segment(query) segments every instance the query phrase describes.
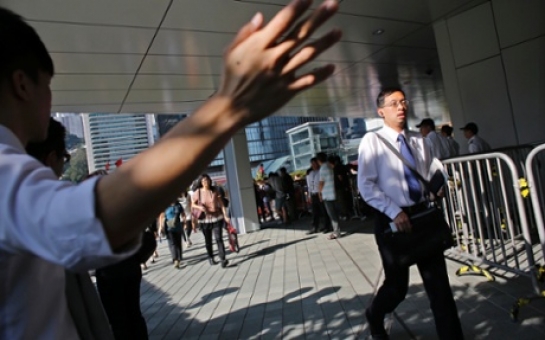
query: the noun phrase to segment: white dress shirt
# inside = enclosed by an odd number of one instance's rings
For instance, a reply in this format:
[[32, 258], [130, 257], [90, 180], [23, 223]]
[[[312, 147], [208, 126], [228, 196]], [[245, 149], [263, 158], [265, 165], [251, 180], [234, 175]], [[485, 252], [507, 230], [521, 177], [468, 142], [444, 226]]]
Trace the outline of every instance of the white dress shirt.
[[444, 159], [455, 156], [451, 154], [448, 140], [440, 134], [434, 131], [430, 131], [425, 138], [429, 141], [431, 149], [433, 156], [439, 159]]
[[314, 194], [319, 193], [319, 170], [311, 170], [307, 175], [306, 177], [307, 185], [309, 193]]
[[450, 136], [446, 138], [449, 144], [450, 153], [450, 157], [454, 157], [459, 156], [460, 152], [460, 147], [458, 143], [453, 137]]
[[0, 222], [0, 339], [79, 339], [74, 323], [68, 311], [65, 293], [65, 268], [74, 271], [85, 271], [112, 263], [127, 257], [138, 249], [139, 244], [134, 244], [124, 253], [113, 253], [107, 240], [101, 222], [96, 218], [94, 189], [98, 178], [90, 179], [77, 186], [57, 179], [53, 171], [26, 154], [23, 146], [10, 130], [0, 125], [0, 211], [2, 215]]
[[321, 196], [323, 201], [336, 201], [336, 194], [334, 186], [334, 174], [333, 169], [330, 168], [326, 162], [320, 166], [319, 175], [319, 181], [324, 183], [321, 192]]
[[[410, 198], [408, 184], [405, 178], [402, 161], [379, 139], [375, 133], [366, 133], [359, 146], [358, 167], [358, 188], [364, 200], [371, 206], [393, 219], [402, 211], [401, 207], [408, 207], [420, 202], [413, 202]], [[416, 162], [416, 170], [425, 178], [429, 178], [429, 169], [433, 158], [428, 144], [419, 133], [405, 131], [403, 132]], [[397, 140], [399, 133], [387, 126], [377, 132], [399, 150], [399, 144]]]
[[477, 135], [473, 135], [468, 141], [468, 149], [470, 154], [485, 152], [491, 150], [491, 148], [489, 144], [482, 138]]

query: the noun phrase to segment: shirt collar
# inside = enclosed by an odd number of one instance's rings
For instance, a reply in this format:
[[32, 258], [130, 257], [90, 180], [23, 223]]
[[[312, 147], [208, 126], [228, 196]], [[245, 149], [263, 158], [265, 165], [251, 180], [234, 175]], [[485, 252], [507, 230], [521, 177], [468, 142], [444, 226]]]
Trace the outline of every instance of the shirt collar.
[[0, 144], [5, 144], [10, 146], [14, 148], [23, 153], [26, 153], [26, 151], [20, 140], [17, 137], [11, 130], [6, 127], [2, 125], [0, 125]]
[[406, 130], [403, 130], [399, 133], [390, 127], [386, 125], [384, 125], [381, 130], [382, 131], [382, 135], [387, 138], [387, 139], [393, 143], [397, 142], [397, 139], [400, 133], [407, 139], [407, 134]]

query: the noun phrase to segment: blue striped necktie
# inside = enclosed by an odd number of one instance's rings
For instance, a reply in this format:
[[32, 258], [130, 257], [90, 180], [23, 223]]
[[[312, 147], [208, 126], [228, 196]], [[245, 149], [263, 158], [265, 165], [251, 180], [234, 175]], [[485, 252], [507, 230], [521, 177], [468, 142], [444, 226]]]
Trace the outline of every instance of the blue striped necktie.
[[[418, 179], [416, 175], [411, 171], [409, 167], [403, 164], [404, 171], [404, 175], [408, 185], [409, 191], [409, 196], [415, 203], [419, 202], [422, 196], [420, 184]], [[405, 158], [412, 167], [416, 169], [416, 162], [410, 149], [406, 142], [405, 137], [401, 134], [399, 134], [397, 140], [400, 145], [400, 151], [401, 155]]]

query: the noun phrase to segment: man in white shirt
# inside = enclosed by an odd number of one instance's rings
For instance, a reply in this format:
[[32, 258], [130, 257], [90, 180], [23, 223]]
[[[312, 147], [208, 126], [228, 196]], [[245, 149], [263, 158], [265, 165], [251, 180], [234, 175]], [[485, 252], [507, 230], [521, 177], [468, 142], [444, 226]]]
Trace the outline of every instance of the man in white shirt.
[[326, 153], [319, 152], [316, 157], [320, 166], [319, 175], [319, 196], [325, 207], [325, 209], [330, 220], [333, 231], [327, 238], [331, 240], [339, 238], [341, 236], [340, 232], [338, 210], [337, 212], [336, 199], [337, 199], [334, 184], [334, 178], [333, 165], [328, 162]]
[[435, 124], [433, 120], [429, 118], [425, 118], [415, 127], [419, 128], [422, 135], [430, 144], [433, 155], [440, 160], [452, 157], [450, 151], [448, 142], [446, 138], [436, 132]]
[[311, 167], [308, 172], [306, 176], [307, 185], [309, 197], [309, 202], [311, 206], [313, 218], [312, 224], [312, 228], [307, 234], [313, 234], [318, 232], [319, 228], [320, 218], [324, 218], [324, 225], [322, 231], [327, 232], [327, 230], [331, 230], [331, 222], [328, 216], [323, 203], [320, 199], [319, 185], [320, 179], [320, 166], [318, 162], [317, 158], [313, 157], [310, 162], [311, 162]]
[[464, 136], [468, 139], [468, 149], [470, 154], [486, 152], [491, 150], [490, 145], [482, 138], [478, 134], [479, 130], [477, 124], [470, 122], [460, 129], [464, 132]]
[[450, 157], [455, 157], [459, 155], [460, 153], [460, 147], [457, 141], [453, 138], [452, 134], [453, 132], [453, 128], [449, 125], [443, 125], [441, 128], [441, 135], [447, 139], [449, 145], [450, 153]]
[[[422, 135], [405, 130], [409, 102], [400, 88], [388, 88], [381, 91], [377, 99], [378, 115], [384, 118], [384, 127], [376, 133], [367, 133], [363, 138], [359, 147], [358, 168], [358, 187], [364, 200], [377, 211], [375, 227], [375, 235], [385, 274], [385, 279], [370, 307], [365, 311], [373, 339], [388, 339], [388, 335], [384, 327], [384, 316], [392, 312], [404, 299], [408, 289], [409, 277], [409, 267], [400, 265], [394, 261], [395, 252], [387, 241], [388, 233], [392, 227], [399, 232], [411, 232], [409, 216], [427, 208], [422, 186], [416, 177], [388, 147], [376, 136], [379, 134], [400, 151], [403, 156], [413, 165], [420, 174], [427, 176], [432, 159], [432, 154]], [[463, 339], [463, 335], [447, 274], [445, 260], [441, 252], [417, 263], [430, 303], [435, 318], [436, 328], [440, 339]]]
[[[25, 147], [29, 142], [45, 140], [51, 108], [50, 82], [54, 74], [53, 62], [42, 41], [33, 29], [14, 13], [0, 7], [0, 125], [0, 210], [3, 214], [0, 223], [0, 339], [74, 339], [83, 338], [68, 312], [64, 290], [65, 270], [84, 271], [124, 259], [136, 251], [139, 245], [139, 236], [146, 225], [177, 197], [181, 188], [186, 187], [215, 156], [238, 130], [273, 113], [299, 92], [324, 80], [333, 73], [334, 67], [329, 65], [295, 76], [295, 72], [340, 39], [341, 31], [335, 30], [318, 39], [306, 44], [310, 35], [334, 14], [339, 5], [334, 0], [327, 0], [302, 21], [298, 20], [307, 13], [312, 2], [300, 0], [291, 3], [268, 23], [258, 14], [242, 28], [224, 54], [223, 73], [219, 87], [213, 96], [190, 116], [172, 129], [163, 139], [110, 175], [89, 179], [77, 186], [59, 181], [53, 171], [26, 154]], [[185, 157], [170, 157], [179, 154], [182, 149]]]

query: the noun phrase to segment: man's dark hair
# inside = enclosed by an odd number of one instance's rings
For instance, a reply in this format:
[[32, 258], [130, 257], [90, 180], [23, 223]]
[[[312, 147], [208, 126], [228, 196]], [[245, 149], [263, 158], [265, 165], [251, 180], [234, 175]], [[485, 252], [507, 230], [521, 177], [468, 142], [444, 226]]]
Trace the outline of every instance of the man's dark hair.
[[327, 161], [332, 164], [335, 164], [336, 163], [336, 159], [335, 156], [331, 155], [332, 156], [328, 156]]
[[30, 78], [37, 83], [39, 71], [45, 72], [51, 76], [54, 76], [54, 69], [53, 62], [45, 46], [36, 32], [31, 26], [26, 23], [22, 17], [4, 8], [0, 7], [0, 83], [10, 78], [14, 71], [21, 70]]
[[451, 126], [447, 125], [443, 125], [441, 128], [441, 132], [445, 133], [447, 136], [451, 136], [453, 132], [453, 128]]
[[32, 142], [27, 145], [26, 149], [27, 153], [37, 159], [41, 162], [45, 164], [46, 158], [52, 151], [56, 152], [56, 153], [59, 158], [64, 156], [66, 149], [65, 139], [66, 131], [65, 127], [60, 123], [52, 118], [50, 118], [46, 140], [39, 142]]
[[387, 87], [382, 89], [377, 97], [376, 102], [378, 108], [379, 106], [379, 108], [384, 106], [384, 101], [385, 97], [390, 95], [394, 93], [395, 92], [401, 92], [405, 96], [404, 92], [401, 88], [397, 87]]
[[287, 169], [285, 167], [281, 167], [279, 170], [280, 172], [284, 174], [285, 173], [287, 173]]
[[313, 162], [317, 162], [318, 161], [316, 157], [312, 157], [310, 160], [311, 164]]
[[319, 162], [324, 163], [327, 161], [327, 157], [326, 153], [322, 152], [321, 152], [317, 154], [316, 157]]

